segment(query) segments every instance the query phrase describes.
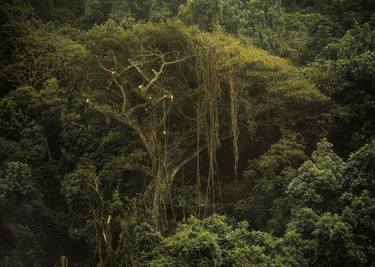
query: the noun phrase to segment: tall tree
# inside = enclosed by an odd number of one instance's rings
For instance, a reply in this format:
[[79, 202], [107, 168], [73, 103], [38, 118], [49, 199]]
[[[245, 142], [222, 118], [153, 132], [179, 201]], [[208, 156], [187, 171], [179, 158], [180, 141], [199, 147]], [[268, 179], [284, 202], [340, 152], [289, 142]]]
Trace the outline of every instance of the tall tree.
[[[100, 112], [128, 126], [146, 150], [150, 159], [150, 174], [153, 178], [153, 213], [155, 217], [160, 217], [165, 206], [165, 198], [170, 186], [177, 174], [186, 164], [195, 159], [204, 151], [208, 152], [208, 171], [207, 190], [215, 200], [216, 156], [216, 152], [222, 139], [232, 138], [236, 162], [238, 154], [237, 146], [239, 125], [238, 118], [239, 98], [245, 90], [241, 87], [251, 75], [264, 71], [264, 77], [275, 77], [275, 83], [264, 84], [264, 90], [275, 90], [273, 94], [282, 100], [285, 95], [285, 104], [300, 94], [306, 94], [299, 101], [317, 103], [324, 99], [314, 88], [304, 82], [294, 81], [293, 91], [286, 97], [284, 87], [293, 83], [293, 69], [286, 61], [268, 55], [260, 50], [245, 46], [231, 38], [218, 34], [207, 35], [195, 34], [193, 30], [177, 24], [145, 25], [132, 31], [126, 31], [108, 23], [91, 31], [91, 50], [95, 54], [99, 70], [98, 83], [102, 84], [110, 91], [96, 90], [96, 96], [87, 98], [88, 105]], [[225, 103], [228, 110], [218, 108]], [[168, 38], [173, 35], [173, 44]], [[287, 123], [279, 127], [288, 127]]]

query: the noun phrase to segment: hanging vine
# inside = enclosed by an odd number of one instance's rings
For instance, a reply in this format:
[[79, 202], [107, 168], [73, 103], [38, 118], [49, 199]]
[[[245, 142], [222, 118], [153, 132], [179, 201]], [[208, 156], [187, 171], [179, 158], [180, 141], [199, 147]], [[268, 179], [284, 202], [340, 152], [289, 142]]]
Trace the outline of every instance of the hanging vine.
[[[196, 64], [199, 64], [197, 75], [201, 90], [197, 106], [197, 135], [197, 152], [202, 144], [201, 138], [204, 137], [207, 150], [208, 160], [208, 168], [206, 190], [205, 194], [206, 202], [204, 215], [207, 215], [207, 209], [208, 203], [212, 203], [213, 209], [215, 211], [216, 192], [220, 189], [220, 181], [218, 176], [217, 157], [217, 152], [221, 144], [221, 140], [220, 131], [222, 127], [220, 123], [220, 105], [224, 99], [222, 99], [222, 91], [224, 82], [228, 83], [230, 113], [231, 121], [230, 128], [232, 140], [234, 159], [234, 171], [236, 178], [238, 175], [238, 163], [239, 159], [238, 142], [239, 137], [238, 114], [239, 106], [238, 104], [239, 92], [237, 84], [235, 67], [231, 66], [228, 70], [223, 71], [223, 69], [227, 69], [224, 65], [220, 65], [220, 55], [216, 50], [218, 49], [214, 47], [208, 47], [206, 51], [197, 50], [197, 60]], [[199, 214], [199, 195], [201, 188], [199, 152], [197, 154], [197, 182], [196, 186], [197, 202], [197, 210]]]
[[239, 109], [238, 100], [239, 94], [237, 86], [236, 77], [236, 76], [233, 69], [232, 69], [228, 72], [227, 81], [228, 79], [229, 89], [230, 102], [231, 116], [231, 124], [232, 138], [233, 142], [232, 143], [233, 147], [234, 159], [234, 172], [237, 179], [238, 177], [238, 163], [239, 159], [238, 142], [239, 137], [238, 114]]
[[[220, 132], [219, 109], [220, 97], [221, 93], [219, 72], [216, 65], [212, 60], [216, 57], [214, 48], [210, 48], [204, 51], [199, 50], [197, 54], [198, 73], [197, 71], [200, 91], [201, 90], [197, 106], [197, 151], [200, 150], [201, 142], [201, 136], [203, 135], [205, 139], [205, 145], [207, 149], [208, 161], [208, 171], [205, 197], [206, 204], [205, 206], [204, 215], [207, 215], [207, 204], [211, 201], [214, 211], [215, 209], [215, 198], [217, 174], [217, 151], [220, 146]], [[197, 195], [197, 201], [198, 213], [199, 211], [199, 196], [201, 188], [200, 173], [199, 153], [197, 153], [197, 183], [196, 187]]]

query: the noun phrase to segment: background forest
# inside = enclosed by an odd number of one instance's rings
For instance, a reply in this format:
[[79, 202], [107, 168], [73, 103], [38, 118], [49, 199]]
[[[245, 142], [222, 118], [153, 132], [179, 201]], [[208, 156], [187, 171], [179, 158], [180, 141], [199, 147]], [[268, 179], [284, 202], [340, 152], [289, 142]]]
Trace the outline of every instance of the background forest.
[[0, 267], [41, 266], [248, 266], [375, 266], [375, 0], [42, 0], [2, 1], [0, 12]]

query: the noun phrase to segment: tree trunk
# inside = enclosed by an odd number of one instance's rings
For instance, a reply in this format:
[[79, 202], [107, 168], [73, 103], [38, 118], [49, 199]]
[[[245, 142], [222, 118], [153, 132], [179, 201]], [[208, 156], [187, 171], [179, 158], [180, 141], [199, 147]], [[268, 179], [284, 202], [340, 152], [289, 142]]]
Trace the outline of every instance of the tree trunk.
[[164, 220], [165, 222], [166, 216], [166, 196], [168, 195], [171, 185], [171, 177], [168, 170], [164, 167], [162, 163], [159, 163], [157, 169], [156, 173], [156, 177], [154, 179], [154, 183], [153, 188], [154, 186], [153, 203], [153, 215], [154, 219], [157, 224], [162, 224]]

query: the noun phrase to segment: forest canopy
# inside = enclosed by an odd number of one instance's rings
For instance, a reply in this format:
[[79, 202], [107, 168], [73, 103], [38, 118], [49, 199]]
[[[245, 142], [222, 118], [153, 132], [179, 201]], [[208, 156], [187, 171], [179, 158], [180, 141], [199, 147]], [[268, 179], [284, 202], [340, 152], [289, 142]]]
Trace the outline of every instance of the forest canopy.
[[0, 11], [0, 266], [110, 266], [371, 266], [375, 264], [375, 88], [375, 2], [371, 0], [330, 0], [308, 1], [278, 0], [68, 0], [14, 0], [1, 2]]

